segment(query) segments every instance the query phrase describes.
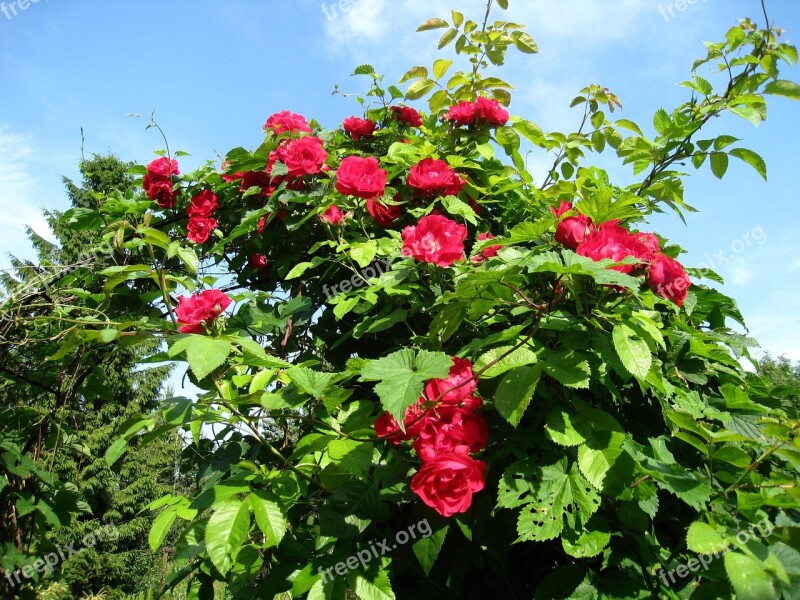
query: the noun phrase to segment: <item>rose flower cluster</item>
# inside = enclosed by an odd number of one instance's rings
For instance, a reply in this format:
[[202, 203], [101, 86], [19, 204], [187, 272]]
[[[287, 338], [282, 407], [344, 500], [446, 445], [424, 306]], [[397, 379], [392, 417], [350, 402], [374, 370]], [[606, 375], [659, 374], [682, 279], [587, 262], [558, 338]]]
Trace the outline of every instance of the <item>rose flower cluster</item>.
[[212, 289], [204, 291], [193, 296], [187, 297], [180, 296], [178, 307], [174, 310], [179, 324], [178, 330], [182, 333], [188, 333], [201, 334], [205, 332], [205, 328], [219, 317], [230, 305], [232, 301], [224, 292]]
[[484, 418], [476, 412], [484, 403], [474, 395], [476, 383], [470, 360], [452, 357], [453, 364], [447, 378], [428, 381], [424, 388], [423, 396], [405, 412], [403, 429], [388, 411], [377, 420], [374, 427], [379, 437], [398, 445], [405, 441], [412, 441], [413, 448], [423, 465], [411, 481], [411, 489], [429, 506], [445, 517], [468, 510], [472, 502], [473, 494], [483, 489], [486, 464], [470, 456], [484, 449], [488, 439], [488, 426]]
[[554, 236], [556, 241], [580, 255], [596, 261], [608, 259], [618, 262], [630, 257], [636, 259], [637, 263], [614, 266], [609, 268], [627, 274], [645, 273], [650, 287], [657, 294], [682, 306], [687, 296], [691, 282], [683, 266], [677, 261], [662, 253], [658, 237], [652, 233], [632, 233], [620, 226], [618, 221], [614, 220], [595, 225], [590, 218], [579, 213], [571, 216], [563, 216], [575, 212], [571, 203], [562, 202], [558, 208], [551, 207], [551, 211], [560, 219]]
[[166, 157], [162, 157], [151, 162], [148, 166], [142, 185], [145, 192], [150, 199], [158, 202], [159, 206], [164, 209], [168, 209], [174, 206], [176, 199], [176, 194], [173, 190], [173, 176], [180, 175], [177, 161]]

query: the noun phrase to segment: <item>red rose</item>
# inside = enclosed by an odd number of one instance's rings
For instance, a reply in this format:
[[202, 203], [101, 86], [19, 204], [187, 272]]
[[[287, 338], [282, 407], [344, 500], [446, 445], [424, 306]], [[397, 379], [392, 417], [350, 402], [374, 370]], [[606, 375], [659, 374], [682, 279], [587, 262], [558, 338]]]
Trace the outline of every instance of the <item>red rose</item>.
[[505, 125], [509, 119], [509, 112], [503, 108], [497, 100], [481, 97], [474, 102], [474, 112], [476, 120], [482, 121], [490, 126], [497, 127]]
[[558, 224], [555, 235], [555, 240], [570, 249], [576, 249], [581, 242], [583, 242], [587, 235], [595, 230], [590, 218], [584, 215], [580, 214], [579, 215], [565, 218]]
[[457, 408], [442, 406], [437, 409], [436, 414], [424, 419], [422, 426], [413, 445], [418, 456], [424, 461], [431, 461], [438, 455], [451, 453], [466, 455], [481, 451], [486, 445], [489, 433], [486, 421], [482, 416]]
[[561, 201], [558, 208], [554, 207], [550, 207], [551, 212], [559, 219], [566, 213], [573, 209], [571, 202]]
[[413, 256], [416, 260], [435, 264], [441, 267], [447, 267], [464, 257], [464, 242], [467, 236], [467, 227], [440, 215], [429, 215], [422, 218], [416, 226], [408, 226], [402, 231], [403, 247], [403, 256]]
[[[402, 214], [402, 205], [385, 205], [377, 200], [366, 200], [367, 210], [376, 222], [379, 225], [386, 228], [390, 227]], [[395, 195], [395, 200], [399, 200], [399, 195]]]
[[252, 187], [260, 187], [262, 191], [259, 195], [267, 196], [271, 194], [270, 189], [270, 185], [271, 179], [269, 175], [266, 171], [247, 171], [242, 175], [240, 186], [240, 192], [243, 193]]
[[187, 298], [182, 296], [178, 298], [178, 307], [174, 310], [179, 323], [179, 332], [184, 333], [203, 333], [205, 324], [216, 319], [231, 303], [231, 299], [223, 292], [216, 290], [206, 290], [199, 294]]
[[364, 158], [350, 155], [343, 160], [336, 173], [336, 188], [341, 194], [356, 196], [368, 200], [381, 196], [384, 191], [387, 180], [387, 172], [380, 168], [378, 160], [373, 157]]
[[655, 257], [660, 251], [660, 242], [657, 236], [652, 233], [640, 232], [633, 235], [648, 249], [648, 257], [651, 258]]
[[252, 253], [248, 259], [248, 264], [251, 268], [261, 270], [266, 269], [268, 265], [268, 261], [267, 257], [263, 254], [259, 253]]
[[458, 126], [471, 125], [475, 123], [475, 107], [473, 103], [465, 101], [462, 101], [455, 105], [450, 107], [445, 119], [454, 121]]
[[409, 440], [416, 436], [419, 432], [431, 411], [426, 411], [424, 407], [425, 402], [425, 398], [419, 398], [415, 404], [406, 409], [404, 417], [404, 422], [405, 434], [401, 429], [395, 418], [388, 412], [386, 412], [378, 418], [374, 426], [376, 432], [379, 437], [398, 445], [404, 440]]
[[678, 306], [682, 306], [687, 296], [691, 281], [681, 264], [677, 261], [662, 254], [658, 254], [651, 260], [648, 270], [648, 282], [652, 290], [662, 297], [674, 301]]
[[345, 132], [349, 134], [354, 141], [358, 141], [363, 137], [368, 137], [372, 136], [376, 128], [376, 123], [373, 121], [368, 119], [364, 119], [353, 116], [344, 120], [343, 125]]
[[468, 510], [472, 502], [473, 494], [483, 489], [486, 464], [470, 457], [458, 454], [442, 454], [424, 463], [420, 471], [411, 479], [411, 489], [421, 498], [424, 503], [446, 518]]
[[396, 106], [392, 106], [391, 109], [393, 115], [397, 121], [413, 127], [420, 127], [422, 124], [422, 117], [419, 112], [413, 108], [404, 106], [402, 107]]
[[311, 133], [311, 129], [306, 119], [301, 115], [284, 110], [269, 117], [264, 127], [265, 130], [270, 130], [277, 135], [286, 132], [298, 133], [300, 132]]
[[457, 195], [466, 183], [462, 178], [443, 161], [430, 158], [421, 160], [416, 166], [411, 167], [407, 181], [408, 185], [429, 198], [438, 195]]
[[191, 203], [187, 210], [188, 215], [191, 217], [208, 217], [219, 208], [216, 194], [209, 190], [204, 190], [192, 197]]
[[323, 147], [323, 142], [320, 138], [308, 136], [298, 139], [289, 141], [271, 152], [266, 172], [271, 173], [274, 162], [279, 159], [288, 169], [287, 177], [298, 178], [307, 175], [313, 175], [321, 173], [327, 159], [327, 154]]
[[453, 364], [447, 377], [443, 379], [433, 379], [426, 383], [424, 390], [424, 395], [430, 401], [438, 401], [443, 404], [458, 405], [470, 398], [476, 387], [477, 383], [473, 371], [473, 365], [470, 360], [457, 357], [452, 357]]
[[345, 221], [345, 215], [339, 207], [335, 205], [331, 205], [326, 211], [326, 212], [319, 216], [320, 220], [331, 225], [339, 225]]
[[164, 209], [168, 209], [174, 206], [176, 199], [176, 194], [172, 188], [172, 183], [171, 179], [158, 179], [154, 181], [149, 178], [149, 173], [144, 178], [143, 185], [149, 198], [158, 202], [159, 206]]
[[[648, 251], [644, 244], [629, 232], [618, 225], [605, 223], [595, 231], [589, 233], [576, 249], [577, 253], [597, 261], [604, 259], [610, 259], [614, 261], [620, 261], [628, 257], [643, 259], [647, 256]], [[629, 275], [634, 269], [635, 265], [629, 264], [609, 268]]]
[[178, 161], [174, 159], [171, 160], [165, 156], [152, 161], [147, 167], [147, 171], [151, 178], [169, 178], [175, 175], [181, 175], [178, 166]]
[[191, 217], [188, 222], [187, 229], [187, 238], [195, 243], [202, 244], [208, 240], [213, 230], [217, 227], [218, 223], [215, 219], [208, 217]]
[[[476, 263], [480, 263], [489, 258], [496, 256], [498, 252], [502, 247], [502, 245], [494, 245], [490, 246], [484, 247], [479, 255], [472, 257], [472, 261]], [[481, 233], [478, 237], [478, 241], [482, 241], [495, 238], [491, 233]]]

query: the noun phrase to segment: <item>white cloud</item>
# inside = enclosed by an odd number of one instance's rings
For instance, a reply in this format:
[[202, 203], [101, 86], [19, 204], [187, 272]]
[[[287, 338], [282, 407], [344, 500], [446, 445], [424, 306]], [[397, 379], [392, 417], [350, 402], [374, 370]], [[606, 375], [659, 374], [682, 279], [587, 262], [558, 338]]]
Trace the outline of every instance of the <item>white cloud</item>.
[[731, 282], [735, 285], [740, 286], [746, 286], [755, 278], [756, 273], [742, 264], [734, 266], [732, 274], [730, 277]]
[[43, 196], [42, 187], [34, 175], [31, 166], [35, 151], [31, 136], [13, 132], [7, 125], [0, 125], [0, 268], [8, 267], [7, 254], [12, 253], [18, 256], [29, 256], [29, 245], [25, 231], [25, 225], [30, 225], [39, 235], [52, 240], [52, 234], [37, 204]]

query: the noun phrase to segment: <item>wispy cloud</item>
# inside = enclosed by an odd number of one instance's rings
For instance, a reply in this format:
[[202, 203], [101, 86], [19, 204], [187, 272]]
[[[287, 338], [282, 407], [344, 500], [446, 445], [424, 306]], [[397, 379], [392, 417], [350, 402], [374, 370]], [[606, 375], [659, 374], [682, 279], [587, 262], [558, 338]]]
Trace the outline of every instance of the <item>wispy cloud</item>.
[[7, 253], [13, 253], [19, 256], [27, 256], [29, 247], [25, 231], [26, 224], [39, 234], [51, 240], [52, 234], [37, 204], [43, 196], [41, 186], [34, 175], [31, 165], [35, 152], [34, 142], [31, 136], [14, 132], [6, 125], [0, 125], [0, 267], [7, 268]]

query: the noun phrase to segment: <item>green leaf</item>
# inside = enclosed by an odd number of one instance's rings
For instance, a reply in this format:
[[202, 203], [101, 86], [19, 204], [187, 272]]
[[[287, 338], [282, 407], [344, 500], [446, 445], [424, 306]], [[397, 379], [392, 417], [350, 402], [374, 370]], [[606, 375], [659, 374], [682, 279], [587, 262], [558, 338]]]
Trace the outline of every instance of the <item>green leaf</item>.
[[770, 576], [757, 561], [743, 554], [736, 552], [727, 552], [724, 556], [725, 569], [736, 593], [737, 600], [760, 600], [778, 598]]
[[188, 346], [186, 353], [189, 364], [192, 371], [199, 380], [203, 379], [215, 369], [221, 366], [227, 359], [231, 351], [232, 347], [230, 342], [201, 335], [192, 335], [191, 341]]
[[600, 431], [594, 433], [585, 445], [580, 446], [578, 454], [578, 464], [582, 473], [593, 486], [599, 490], [603, 490], [606, 476], [623, 452], [622, 445], [625, 439], [625, 434], [617, 431]]
[[375, 70], [373, 66], [368, 64], [364, 64], [359, 66], [354, 70], [353, 75], [371, 75], [375, 73]]
[[800, 85], [791, 81], [785, 80], [776, 80], [767, 84], [764, 89], [764, 93], [774, 95], [780, 95], [795, 100], [800, 100]]
[[392, 589], [390, 581], [385, 571], [381, 569], [368, 579], [366, 575], [359, 572], [351, 573], [348, 578], [355, 590], [355, 597], [361, 600], [395, 600], [395, 595]]
[[105, 453], [105, 459], [106, 463], [109, 467], [114, 465], [119, 458], [128, 450], [128, 441], [124, 438], [117, 438], [108, 448]]
[[418, 27], [417, 31], [419, 32], [449, 27], [449, 23], [445, 20], [440, 18], [431, 18], [426, 21]]
[[495, 392], [495, 406], [500, 414], [515, 427], [519, 424], [532, 398], [543, 370], [538, 365], [533, 367], [517, 367], [503, 376]]
[[420, 79], [411, 84], [406, 92], [406, 99], [411, 100], [416, 100], [426, 95], [437, 83], [431, 79]]
[[743, 148], [737, 148], [730, 151], [729, 154], [745, 162], [753, 167], [762, 177], [766, 182], [767, 178], [767, 165], [764, 159], [757, 153], [751, 150]]
[[512, 36], [517, 49], [526, 54], [534, 54], [539, 52], [538, 46], [533, 37], [524, 32], [515, 32]]
[[705, 522], [697, 521], [691, 524], [687, 532], [687, 545], [688, 549], [696, 553], [715, 554], [719, 552], [727, 546], [721, 535], [712, 527]]
[[614, 346], [626, 370], [640, 380], [645, 380], [650, 370], [652, 363], [652, 354], [648, 345], [632, 328], [623, 323], [615, 326], [612, 335]]
[[349, 255], [361, 268], [365, 268], [370, 265], [377, 253], [378, 248], [377, 243], [373, 240], [369, 240], [371, 241], [352, 244], [349, 250]]
[[478, 225], [477, 216], [473, 208], [468, 204], [455, 196], [446, 196], [440, 200], [446, 211], [452, 215], [461, 217], [465, 220], [474, 225]]
[[421, 397], [424, 384], [427, 380], [446, 377], [453, 363], [451, 357], [441, 353], [422, 351], [416, 356], [412, 349], [402, 349], [381, 359], [370, 361], [361, 372], [361, 381], [379, 381], [375, 388], [384, 409], [388, 411], [402, 424], [406, 409], [413, 404]]
[[569, 350], [562, 350], [554, 352], [546, 351], [540, 358], [545, 373], [558, 381], [563, 385], [572, 388], [588, 388], [591, 374], [591, 369], [587, 360], [583, 360], [581, 356]]
[[336, 377], [336, 373], [323, 373], [304, 367], [293, 367], [286, 371], [286, 375], [304, 392], [318, 399], [323, 397], [325, 391]]
[[426, 538], [422, 538], [418, 540], [412, 545], [412, 549], [426, 575], [430, 573], [444, 543], [449, 526], [449, 523], [445, 523], [445, 525], [432, 532], [432, 534]]
[[727, 171], [729, 164], [729, 159], [727, 154], [722, 152], [713, 152], [710, 156], [710, 163], [712, 172], [717, 178], [722, 179]]
[[536, 353], [530, 349], [524, 346], [518, 348], [488, 368], [486, 367], [514, 348], [513, 344], [492, 349], [480, 356], [474, 366], [476, 372], [481, 371], [480, 378], [493, 378], [503, 374], [510, 370], [520, 366], [526, 366], [538, 363], [538, 357]]
[[199, 266], [199, 259], [196, 253], [191, 249], [179, 246], [176, 250], [176, 254], [181, 260], [189, 271], [191, 273], [197, 273]]
[[155, 519], [149, 533], [148, 540], [151, 549], [155, 552], [161, 546], [169, 532], [171, 527], [177, 516], [176, 510], [172, 507], [167, 507]]
[[248, 534], [250, 523], [250, 502], [235, 499], [229, 499], [220, 505], [210, 518], [205, 531], [206, 550], [210, 559], [221, 574], [225, 575], [231, 568], [236, 554], [243, 544]]
[[441, 79], [452, 65], [454, 61], [445, 59], [437, 59], [433, 65], [433, 72], [435, 80]]
[[286, 533], [288, 525], [285, 512], [278, 500], [277, 496], [264, 490], [255, 490], [250, 494], [249, 499], [254, 515], [256, 523], [265, 536], [267, 547], [278, 546]]

